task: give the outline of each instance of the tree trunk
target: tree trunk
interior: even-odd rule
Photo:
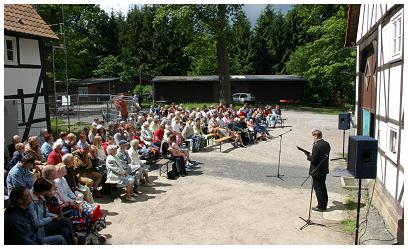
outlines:
[[[227,24],[226,9],[226,5],[221,5],[221,3],[218,7],[218,13],[219,31],[217,35],[217,51],[219,72],[220,88],[220,103],[228,105],[232,103],[231,92],[230,72],[229,63],[229,59],[226,44],[226,32]]]

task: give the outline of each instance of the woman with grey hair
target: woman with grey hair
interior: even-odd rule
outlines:
[[[154,184],[149,180],[148,170],[146,166],[145,168],[139,157],[138,151],[139,147],[139,140],[134,139],[130,142],[130,146],[131,146],[128,151],[128,154],[130,159],[130,163],[129,165],[132,171],[139,171],[140,173],[141,179],[145,186],[151,186]]]
[[[74,156],[71,154],[64,154],[62,158],[62,163],[58,164],[59,165],[64,165],[66,168],[67,173],[65,177],[66,180],[71,190],[74,191],[77,196],[79,196],[79,192],[83,194],[83,198],[88,202],[92,204],[94,201],[90,188],[84,185],[80,184],[77,174],[78,174],[78,171],[73,167],[74,165]]]
[[[107,182],[119,184],[117,185],[126,187],[126,200],[131,201],[137,201],[134,197],[138,196],[133,192],[134,177],[127,174],[127,169],[123,167],[116,155],[117,153],[117,145],[108,145],[107,148],[107,153],[108,155],[106,160],[107,174]]]
[[[52,165],[56,165],[62,162],[62,157],[64,154],[62,151],[63,143],[61,140],[57,140],[53,145],[53,149],[51,153],[49,155],[47,160],[47,164]]]

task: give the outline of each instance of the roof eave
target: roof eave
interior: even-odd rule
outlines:
[[[348,8],[347,25],[346,30],[344,47],[353,47],[355,46],[358,28],[359,17],[360,9],[361,4],[351,4],[347,6],[349,7]]]

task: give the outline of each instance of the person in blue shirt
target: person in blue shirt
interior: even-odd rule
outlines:
[[[38,231],[34,218],[28,209],[32,202],[32,197],[29,189],[23,186],[21,186],[13,189],[10,195],[10,205],[6,209],[4,213],[4,245],[28,245],[51,244],[66,244],[66,242],[62,235],[56,235],[44,237],[39,236]]]
[[[16,147],[16,151],[14,152],[11,160],[9,164],[9,170],[15,166],[18,162],[20,162],[24,154],[25,145],[23,143],[19,143],[14,147]]]
[[[30,170],[34,168],[35,159],[34,158],[31,154],[26,154],[22,157],[21,161],[16,164],[9,172],[6,180],[8,193],[10,194],[12,190],[13,189],[17,187],[23,186],[29,189],[31,189],[33,185],[32,174]],[[41,169],[36,169],[39,170]]]
[[[44,142],[41,146],[41,154],[46,161],[49,155],[52,151],[53,150],[52,146],[53,140],[53,135],[49,133],[48,133],[44,135]]]

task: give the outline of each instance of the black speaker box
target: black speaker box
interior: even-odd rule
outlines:
[[[349,136],[348,153],[348,164],[347,168],[350,172],[355,178],[370,179],[375,179],[377,171],[377,157],[378,141],[372,137],[366,136]]]
[[[344,113],[339,113],[338,122],[338,129],[341,130],[346,130],[350,129],[351,116],[350,113],[346,112],[342,112]]]

